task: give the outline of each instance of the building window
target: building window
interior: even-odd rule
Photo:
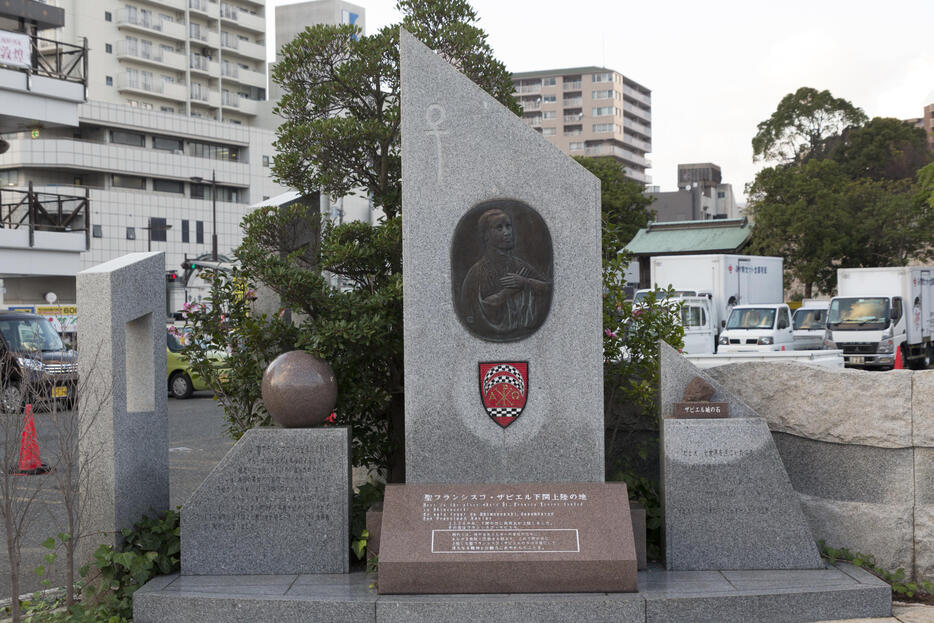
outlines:
[[[153,178],[153,191],[183,194],[184,192],[184,185],[181,181]]]
[[[111,12],[105,11],[104,16],[105,21],[108,22],[112,22],[112,16]]]
[[[102,229],[102,225],[94,224],[92,227],[92,236],[95,238],[102,238],[103,236]]]
[[[584,149],[584,142],[583,142],[577,141],[579,142],[570,142],[569,145],[569,151],[583,151]]]
[[[204,184],[190,183],[190,197],[194,199],[203,199],[208,198],[207,188],[210,186]]]
[[[240,148],[235,146],[228,146],[213,144],[190,141],[187,145],[186,153],[191,156],[195,157],[229,161],[239,161]]]
[[[724,199],[725,197],[725,192],[723,191],[718,191],[717,193],[717,197],[720,199]]]
[[[604,107],[594,107],[592,110],[592,116],[601,116],[612,115],[614,112],[614,107],[610,106]]]
[[[556,85],[556,77],[550,77],[546,78],[542,78],[542,85],[543,87],[554,86]]]
[[[156,149],[170,151],[179,151],[183,150],[183,141],[180,139],[158,136],[153,136],[153,148]]]
[[[542,99],[543,103],[555,103],[556,101],[556,95],[544,95]]]
[[[105,78],[105,82],[107,86],[113,86],[113,78],[110,76],[106,76]]]
[[[18,169],[10,169],[8,170],[0,170],[0,185],[5,186],[15,186],[18,181]]]
[[[112,174],[112,186],[118,188],[123,188],[139,190],[146,190],[146,180],[144,177],[128,175],[122,175]]]
[[[204,244],[204,226],[203,221],[198,220],[200,221],[196,221],[196,244]]]
[[[112,45],[108,43],[109,44],[105,44],[105,53],[109,53],[108,54],[112,53]]]
[[[111,130],[111,142],[119,144],[141,147],[145,146],[145,136],[142,134],[117,130]]]
[[[545,136],[552,136],[556,134],[556,128],[552,127],[544,127],[546,128],[542,128],[542,134]]]
[[[167,224],[165,218],[153,217],[149,219],[149,235],[151,241],[164,242],[167,240]]]
[[[268,167],[270,163],[269,156],[263,154],[262,159],[262,166],[264,167]]]
[[[181,220],[181,239],[183,243],[189,243],[189,220]]]
[[[557,111],[543,111],[541,114],[541,118],[544,120],[551,119],[555,119],[557,115]]]
[[[135,228],[133,227],[127,227],[126,230],[126,239],[129,240],[136,240]]]
[[[606,133],[613,132],[613,123],[601,123],[599,124],[593,124],[592,129],[593,133]]]
[[[592,82],[613,82],[613,76],[611,72],[602,72],[600,73],[596,73],[592,74]]]
[[[593,90],[592,93],[592,99],[605,99],[613,97],[613,90]]]

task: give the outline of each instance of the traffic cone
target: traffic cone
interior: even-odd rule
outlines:
[[[892,369],[904,369],[904,364],[902,356],[902,348],[896,348],[896,352],[895,361]]]
[[[46,473],[50,471],[49,466],[41,462],[33,414],[31,404],[27,404],[25,413],[23,430],[21,434],[21,442],[19,454],[19,461],[18,468],[12,471],[17,474],[24,475],[36,475]]]

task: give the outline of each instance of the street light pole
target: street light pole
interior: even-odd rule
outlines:
[[[218,247],[217,228],[216,205],[216,170],[212,170],[212,222],[213,220],[212,229],[212,260],[217,263],[218,260]]]
[[[212,178],[211,182],[212,186],[212,224],[213,228],[212,235],[212,261],[217,262],[218,260],[218,247],[217,228],[216,205],[216,191],[217,187],[216,178],[216,170],[212,170]],[[190,178],[192,182],[199,184],[204,182],[203,178],[196,176]]]

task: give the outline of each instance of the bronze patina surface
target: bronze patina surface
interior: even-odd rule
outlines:
[[[451,279],[453,303],[459,320],[473,335],[488,341],[505,342],[521,340],[533,334],[543,324],[549,313],[552,298],[553,260],[552,240],[546,224],[536,210],[521,201],[504,199],[484,202],[473,207],[462,217],[456,226],[451,247]]]

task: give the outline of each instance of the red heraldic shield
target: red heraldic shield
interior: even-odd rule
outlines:
[[[492,420],[504,428],[508,427],[522,412],[526,403],[529,389],[528,362],[480,362],[479,367],[479,377],[481,398],[486,411]]]

